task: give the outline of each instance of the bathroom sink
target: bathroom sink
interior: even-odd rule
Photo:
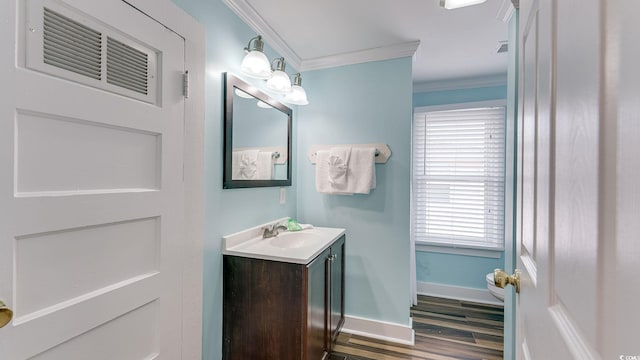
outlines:
[[[270,238],[263,238],[265,227],[286,222],[290,218],[284,218],[260,225],[223,237],[223,254],[226,255],[246,257],[250,258],[301,264],[307,264],[345,233],[345,229],[338,228],[318,227],[291,232],[287,231],[280,232],[278,236]]]
[[[277,236],[270,239],[269,241],[272,246],[280,248],[300,248],[310,246],[314,246],[322,241],[324,239],[322,237],[316,234],[302,231],[303,232],[285,232],[281,233]]]

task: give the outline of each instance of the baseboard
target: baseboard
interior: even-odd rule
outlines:
[[[495,298],[487,289],[483,289],[464,287],[426,282],[417,282],[417,290],[418,294],[444,298],[468,301],[480,303],[504,306],[504,303]]]
[[[343,332],[391,342],[412,346],[415,344],[414,331],[410,324],[409,326],[381,321],[374,320],[347,315],[345,318],[345,322],[341,331]]]

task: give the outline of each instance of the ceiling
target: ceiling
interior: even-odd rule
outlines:
[[[507,39],[507,24],[503,19],[509,14],[511,2],[507,0],[488,0],[483,4],[452,10],[447,10],[439,6],[439,0],[324,0],[320,1],[302,0],[222,0],[258,33],[262,34],[267,44],[284,56],[289,64],[301,71],[414,55],[413,70],[413,85],[425,85],[450,81],[458,82],[470,79],[502,79],[506,79],[507,65],[507,53],[496,53],[499,42]]]

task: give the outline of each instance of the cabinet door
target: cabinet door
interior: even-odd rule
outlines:
[[[325,345],[328,341],[326,327],[326,305],[327,301],[326,276],[328,259],[330,255],[330,249],[327,249],[307,265],[307,323],[306,346],[306,359],[311,360],[315,360],[322,359],[326,349]]]
[[[329,333],[331,344],[335,343],[336,338],[344,322],[344,304],[345,288],[344,284],[345,272],[345,237],[343,236],[331,246],[330,265],[330,285],[329,324]]]

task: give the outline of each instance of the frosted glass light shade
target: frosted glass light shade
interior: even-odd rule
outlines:
[[[487,0],[441,0],[440,5],[446,9],[455,9],[468,6],[479,4],[484,2]]]
[[[242,61],[241,66],[242,72],[251,77],[259,79],[268,79],[271,75],[271,66],[269,61],[266,56],[263,52],[257,50],[253,50],[246,54]]]
[[[254,97],[251,95],[241,90],[236,88],[234,93],[240,97],[249,99],[253,99]]]
[[[277,70],[272,73],[271,79],[270,77],[266,84],[266,88],[274,93],[279,94],[287,94],[291,92],[292,85],[289,76],[283,71]]]
[[[297,85],[292,85],[291,92],[284,97],[284,101],[291,104],[298,105],[305,105],[309,104],[306,92],[301,86]]]
[[[261,108],[269,109],[273,108],[270,105],[260,100],[257,101],[257,106]]]

